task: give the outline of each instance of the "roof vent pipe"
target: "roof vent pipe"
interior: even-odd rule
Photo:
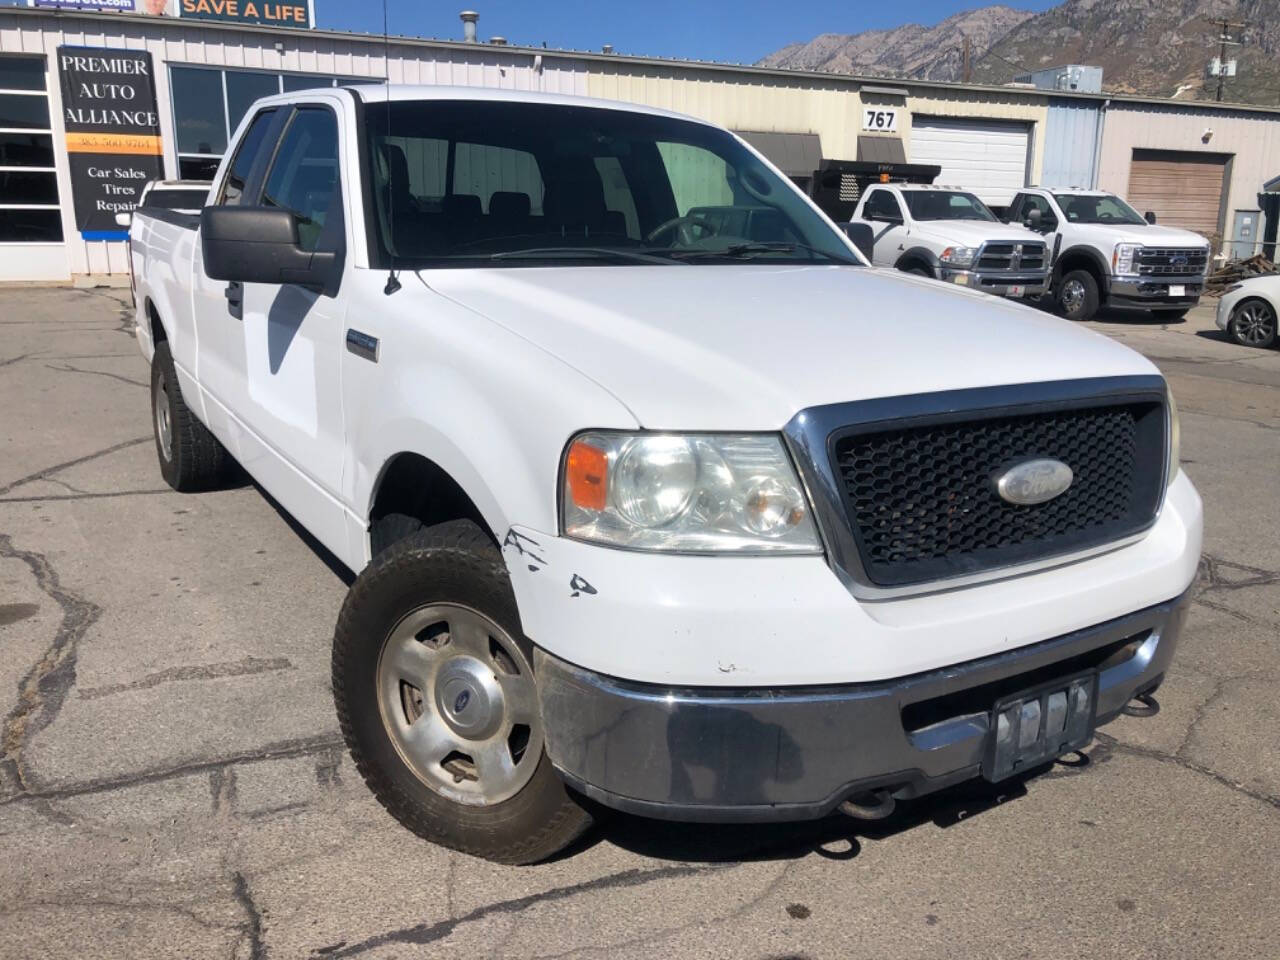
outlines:
[[[602,53],[607,54],[613,54],[613,45],[608,43],[607,43],[602,46]]]
[[[508,45],[505,37],[499,36],[494,36],[489,39],[489,45],[502,46]]]
[[[463,25],[463,38],[464,42],[474,43],[477,42],[477,23],[479,15],[476,11],[468,10],[463,10],[459,15]]]

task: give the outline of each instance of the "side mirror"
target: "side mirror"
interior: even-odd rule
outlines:
[[[1041,210],[1036,207],[1028,211],[1025,220],[1025,225],[1028,229],[1038,232],[1042,229],[1043,219],[1043,214]]]
[[[212,279],[233,282],[252,282],[274,284],[294,284],[315,289],[327,296],[334,296],[338,291],[343,265],[340,255],[332,251],[307,251],[299,246],[297,222],[293,213],[274,207],[215,206],[202,208],[200,229],[205,272]]]
[[[119,226],[126,228],[131,227],[131,213],[127,212],[118,212],[115,216],[115,223]]]
[[[1144,218],[1148,224],[1155,225],[1157,221],[1156,214],[1152,211],[1145,211]]]
[[[849,222],[838,225],[857,249],[868,261],[872,261],[874,245],[874,233],[872,228],[869,224],[860,222]]]

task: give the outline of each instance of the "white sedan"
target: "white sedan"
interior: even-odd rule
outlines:
[[[1278,338],[1277,318],[1280,314],[1280,274],[1250,278],[1228,287],[1219,301],[1216,318],[1217,327],[1227,332],[1237,344],[1254,347],[1268,347],[1276,345]]]

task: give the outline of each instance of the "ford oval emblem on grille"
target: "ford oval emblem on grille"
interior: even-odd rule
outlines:
[[[1189,262],[1189,258],[1184,255],[1176,255],[1171,258],[1171,264],[1175,266],[1186,266]]]
[[[1046,502],[1063,494],[1070,486],[1073,480],[1073,472],[1070,467],[1058,460],[1045,458],[1025,461],[1007,469],[996,477],[997,490],[1001,498],[1010,503],[1020,505],[1032,505]]]

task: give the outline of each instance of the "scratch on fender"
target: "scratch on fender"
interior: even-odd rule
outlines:
[[[510,546],[520,557],[525,560],[530,572],[536,572],[548,565],[546,559],[534,552],[532,548],[539,548],[539,544],[530,538],[518,532],[513,528],[509,528],[503,542],[503,550]]]
[[[571,597],[577,597],[583,594],[594,595],[598,593],[597,589],[579,575],[575,574],[571,577],[569,584],[571,591]]]

